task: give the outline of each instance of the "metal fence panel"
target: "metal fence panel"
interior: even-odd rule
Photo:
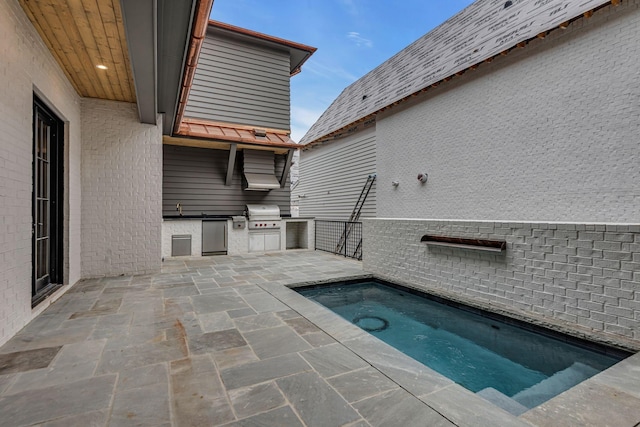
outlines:
[[[341,255],[360,260],[362,259],[362,222],[339,221],[323,220],[315,220],[315,249]]]

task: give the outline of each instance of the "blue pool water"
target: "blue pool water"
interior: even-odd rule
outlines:
[[[532,408],[618,362],[623,356],[612,356],[497,320],[493,317],[438,302],[424,296],[375,282],[364,282],[353,284],[336,284],[316,287],[295,289],[301,294],[325,306],[375,336],[473,392],[477,392],[495,403],[506,400],[525,409]]]

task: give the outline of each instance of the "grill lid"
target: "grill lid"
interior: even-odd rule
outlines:
[[[253,220],[280,219],[280,209],[278,205],[246,204],[247,209],[247,213],[249,220]]]

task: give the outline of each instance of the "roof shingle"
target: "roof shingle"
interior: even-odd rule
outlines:
[[[318,141],[419,91],[463,71],[552,29],[559,27],[566,27],[565,23],[611,1],[607,0],[479,0],[419,39],[346,88],[321,116],[302,139],[300,144],[308,144]]]

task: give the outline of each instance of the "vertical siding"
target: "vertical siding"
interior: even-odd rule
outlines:
[[[293,191],[292,195],[293,199],[298,201],[301,216],[313,216],[320,219],[348,219],[356,203],[369,174],[376,173],[376,151],[375,128],[371,128],[346,138],[302,152],[299,167],[300,182]],[[374,183],[361,213],[361,217],[376,217],[376,184]]]
[[[234,39],[222,38],[214,34],[208,33],[204,41],[184,116],[216,121],[289,130],[290,126],[290,58],[288,52],[273,50]]]
[[[275,204],[279,206],[282,215],[290,215],[290,195],[288,178],[284,188],[267,191],[244,191],[242,185],[242,152],[238,153],[231,186],[225,186],[226,173],[229,151],[165,145],[163,149],[163,216],[177,216],[176,204],[180,202],[183,207],[183,215],[199,215],[203,213],[210,215],[242,215],[246,204]],[[275,155],[275,176],[279,178],[284,168],[285,156]],[[272,156],[270,161],[274,161]]]

